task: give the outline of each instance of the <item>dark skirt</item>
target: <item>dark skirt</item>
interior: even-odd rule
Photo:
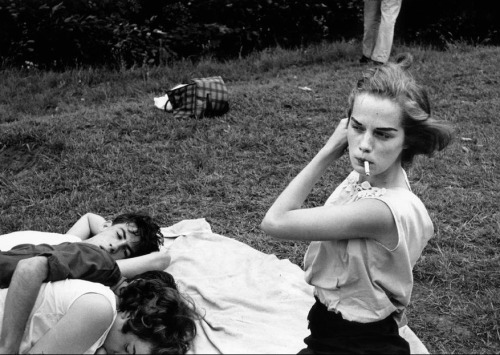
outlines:
[[[316,298],[316,302],[311,309],[308,316],[309,326],[311,335],[304,339],[307,347],[299,352],[299,354],[410,354],[410,350],[408,342],[399,335],[398,326],[392,315],[383,320],[370,323],[361,323],[344,320],[340,314],[328,311],[326,306],[324,305]]]

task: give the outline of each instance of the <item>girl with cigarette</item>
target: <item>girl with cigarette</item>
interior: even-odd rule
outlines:
[[[314,286],[315,303],[308,316],[310,335],[304,340],[307,347],[299,353],[409,353],[409,344],[398,334],[398,327],[406,325],[405,310],[409,303],[413,285],[412,269],[434,231],[431,219],[421,200],[412,192],[403,166],[408,166],[417,154],[429,155],[446,147],[451,140],[451,129],[445,123],[432,118],[427,93],[407,71],[413,61],[410,54],[399,57],[398,63],[390,63],[367,70],[353,89],[348,100],[348,117],[341,120],[331,137],[311,161],[291,182],[268,210],[261,227],[268,234],[279,239],[311,241],[304,260],[306,282]],[[347,151],[353,170],[321,207],[303,208],[303,203],[318,180]]]

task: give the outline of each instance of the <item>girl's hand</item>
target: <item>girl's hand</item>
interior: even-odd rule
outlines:
[[[348,122],[348,118],[345,118],[340,121],[335,130],[328,140],[323,148],[328,154],[333,155],[333,158],[336,159],[340,158],[348,147],[347,134]]]

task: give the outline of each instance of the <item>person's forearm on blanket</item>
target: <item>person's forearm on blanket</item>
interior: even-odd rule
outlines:
[[[121,273],[124,277],[129,278],[141,273],[148,271],[155,270],[165,270],[169,266],[171,258],[167,253],[168,252],[162,250],[162,251],[155,252],[137,257],[126,259],[122,259],[116,261],[120,269]]]
[[[0,353],[8,354],[18,353],[26,325],[30,314],[36,301],[41,286],[48,274],[48,263],[46,257],[40,256],[19,261],[11,281],[7,294],[5,302],[1,336],[0,337]]]
[[[90,238],[102,231],[106,221],[104,217],[91,213],[86,213],[68,230],[66,234],[77,236],[83,240]]]

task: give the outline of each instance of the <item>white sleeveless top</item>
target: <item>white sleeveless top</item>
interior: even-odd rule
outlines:
[[[104,295],[109,301],[113,310],[113,321],[110,326],[95,344],[83,354],[94,354],[99,347],[101,347],[104,342],[117,314],[116,307],[116,301],[114,293],[107,287],[101,284],[80,280],[73,279],[54,282],[44,283],[40,291],[34,307],[27,324],[20,347],[20,354],[27,353],[41,337],[51,329],[66,313],[76,299],[85,294],[90,293],[96,293]],[[6,296],[8,289],[0,289],[0,332],[1,332],[5,301]]]
[[[385,189],[379,188],[372,188],[368,182],[358,184],[359,174],[353,171],[335,190],[325,204],[344,205],[363,198],[374,198],[382,201],[390,208],[396,224],[398,233],[398,242],[396,247],[390,250],[374,239],[356,239],[312,242],[306,253],[304,263],[306,281],[315,287],[315,294],[329,311],[340,312],[344,319],[364,323],[382,320],[396,311],[396,319],[401,327],[407,323],[403,313],[410,301],[413,284],[412,269],[434,231],[432,222],[425,207],[418,197],[404,188]]]

